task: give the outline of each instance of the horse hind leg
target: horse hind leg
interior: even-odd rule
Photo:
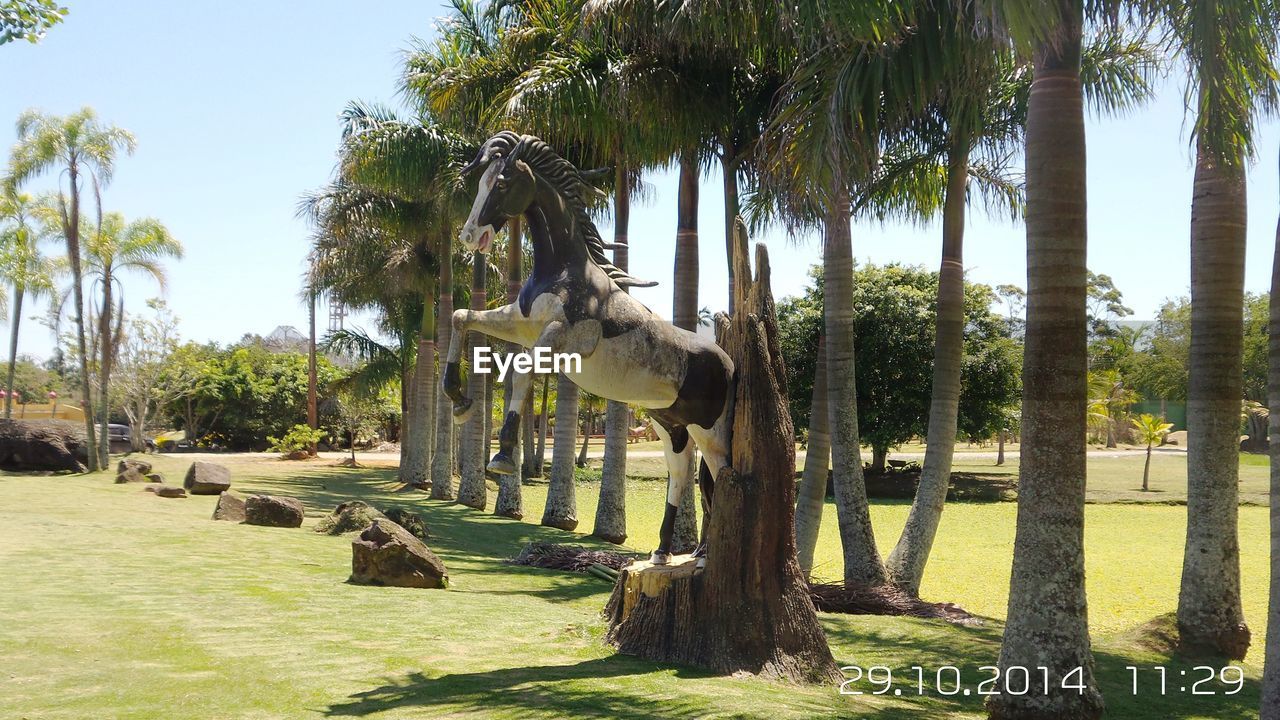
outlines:
[[[671,557],[670,551],[676,516],[681,496],[692,479],[689,472],[690,465],[689,461],[695,449],[684,426],[675,426],[668,428],[659,422],[653,426],[663,444],[664,453],[669,474],[667,496],[663,520],[660,527],[658,548],[651,554],[651,563],[655,565],[668,565]]]
[[[727,423],[721,418],[710,431],[696,426],[689,426],[689,432],[703,457],[699,464],[698,479],[703,508],[703,521],[701,531],[701,541],[694,553],[699,567],[704,567],[707,550],[707,530],[710,519],[714,490],[715,480],[721,470],[728,465]]]
[[[520,427],[520,412],[516,408],[523,408],[532,388],[533,379],[531,373],[514,373],[510,404],[499,433],[499,449],[491,459],[486,469],[491,472],[504,475],[515,475],[518,469],[514,455]]]

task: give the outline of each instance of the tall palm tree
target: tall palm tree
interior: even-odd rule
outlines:
[[[1270,503],[1274,509],[1280,504],[1280,220],[1278,220],[1273,251],[1273,265],[1269,300],[1268,377],[1270,477]],[[1269,597],[1261,698],[1261,720],[1280,720],[1280,513],[1273,509],[1270,515],[1270,556]]]
[[[424,487],[429,480],[436,399],[436,284],[440,266],[451,256],[450,247],[454,226],[465,202],[455,171],[467,148],[464,141],[426,116],[413,120],[405,120],[383,107],[353,102],[344,110],[343,146],[338,173],[345,180],[380,191],[416,207],[415,224],[402,229],[419,262],[409,284],[400,290],[421,295],[424,309],[418,335],[414,377],[408,390],[408,435],[402,439],[401,481],[409,485]]]
[[[12,288],[12,313],[8,370],[4,388],[14,388],[19,332],[24,298],[35,298],[53,293],[53,281],[58,268],[57,263],[41,255],[38,246],[40,231],[34,218],[34,201],[29,195],[0,187],[0,278]],[[10,418],[13,394],[9,392],[5,395],[4,418]]]
[[[72,279],[73,305],[80,379],[83,395],[89,471],[101,468],[93,423],[93,405],[89,380],[89,365],[82,280],[81,216],[82,212],[81,194],[86,180],[92,185],[95,200],[111,180],[117,155],[121,151],[131,155],[136,144],[133,135],[123,129],[101,123],[93,110],[87,107],[66,117],[46,115],[32,109],[19,115],[16,128],[18,139],[12,150],[7,183],[19,187],[50,170],[59,174],[58,203],[61,229],[66,245],[66,253]]]
[[[1191,85],[1187,97],[1195,102],[1196,171],[1191,206],[1191,339],[1188,394],[1188,521],[1177,616],[1180,649],[1188,653],[1243,658],[1251,641],[1241,608],[1238,530],[1238,435],[1242,394],[1242,320],[1246,227],[1245,159],[1251,154],[1256,114],[1264,104],[1274,107],[1276,98],[1277,4],[1271,0],[1234,1],[1158,2],[1178,52],[1186,59]]]
[[[112,212],[104,215],[99,223],[90,229],[84,244],[85,259],[88,266],[86,276],[101,286],[101,304],[97,312],[99,419],[100,437],[104,439],[97,448],[99,466],[106,468],[109,463],[108,427],[110,404],[110,378],[117,351],[117,340],[123,320],[124,291],[120,279],[123,273],[134,272],[151,277],[164,292],[167,282],[162,262],[167,259],[180,259],[183,254],[182,245],[163,224],[151,217],[127,222],[122,214]]]
[[[806,578],[810,577],[813,567],[813,557],[825,504],[829,475],[830,449],[830,437],[828,429],[829,413],[827,406],[827,371],[825,338],[820,334],[816,351],[815,378],[813,383],[810,422],[807,437],[805,463],[797,493],[797,504],[795,516],[795,527],[797,554],[801,570]]]
[[[569,531],[574,530],[578,525],[574,476],[575,464],[574,454],[579,405],[579,388],[561,373],[558,379],[551,467],[547,497],[541,524]]]
[[[1000,668],[1040,666],[1047,668],[1051,692],[1029,696],[1002,694],[987,698],[988,711],[993,718],[1065,717],[1094,719],[1102,714],[1102,699],[1094,681],[1084,579],[1084,518],[1087,344],[1086,287],[1086,196],[1084,98],[1081,75],[1084,11],[1083,0],[1049,0],[1035,5],[1039,12],[1024,19],[1047,24],[1031,35],[1033,74],[1026,129],[1028,297],[1023,376],[1022,455],[1014,555],[1007,619],[999,661]],[[1020,4],[1006,3],[1007,14],[1025,10]],[[1065,679],[1080,690],[1062,688]],[[1013,16],[1010,25],[1023,21],[1022,16]]]

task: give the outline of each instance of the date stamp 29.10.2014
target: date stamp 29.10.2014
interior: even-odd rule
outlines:
[[[851,665],[840,668],[846,679],[840,683],[839,693],[843,695],[942,696],[967,696],[1049,694],[1076,692],[1084,693],[1086,689],[1084,670],[1078,666],[1056,677],[1047,667],[1012,666],[1005,668],[989,665],[963,670],[956,666],[944,665],[934,669],[917,666],[895,670],[886,666],[863,667]],[[1243,668],[1228,665],[1223,667],[1199,666],[1187,669],[1127,666],[1131,681],[1130,690],[1133,695],[1153,694],[1158,695],[1184,694],[1191,695],[1234,695],[1243,689],[1245,681]]]

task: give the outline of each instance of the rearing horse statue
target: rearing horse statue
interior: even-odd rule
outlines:
[[[666,506],[658,546],[651,558],[656,565],[669,563],[677,502],[691,481],[691,460],[695,447],[702,450],[703,462],[699,477],[705,508],[710,504],[714,479],[728,461],[734,363],[716,343],[666,322],[623,290],[622,286],[650,286],[611,264],[604,255],[606,246],[589,216],[585,197],[596,191],[585,182],[580,171],[536,137],[503,131],[488,139],[463,173],[481,172],[477,195],[459,239],[468,251],[488,252],[497,233],[510,218],[523,213],[533,249],[533,272],[523,284],[517,302],[489,311],[458,310],[452,315],[453,331],[443,378],[443,390],[453,402],[455,422],[464,422],[472,410],[472,400],[464,395],[459,365],[467,331],[473,330],[529,348],[545,348],[555,353],[577,353],[581,358],[580,372],[569,373],[570,380],[593,394],[647,409],[663,446],[669,474]],[[522,409],[533,385],[530,374],[516,373],[508,411],[499,434],[499,448],[487,469],[498,474],[514,474],[518,468],[513,458]]]

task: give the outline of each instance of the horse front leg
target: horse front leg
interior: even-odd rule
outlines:
[[[694,447],[685,428],[679,425],[668,430],[661,422],[656,422],[653,426],[663,444],[664,453],[669,473],[667,498],[664,515],[660,528],[658,548],[652,553],[650,560],[653,565],[668,565],[671,558],[671,545],[675,521],[681,496],[692,480],[690,469],[690,459],[694,452]]]
[[[465,395],[460,365],[462,350],[466,343],[468,332],[473,329],[495,338],[519,343],[523,325],[531,321],[523,317],[518,307],[512,303],[493,310],[482,311],[463,309],[455,311],[451,319],[453,330],[442,380],[442,390],[453,403],[453,417],[456,424],[466,423],[473,409],[473,400]]]
[[[514,376],[510,402],[499,433],[499,449],[491,459],[486,468],[490,472],[506,475],[515,475],[518,467],[514,457],[521,419],[519,409],[524,407],[532,388],[533,380],[533,372],[516,372]],[[551,322],[542,332],[532,349],[544,347],[556,352],[560,345],[563,335],[563,324],[559,322]]]

